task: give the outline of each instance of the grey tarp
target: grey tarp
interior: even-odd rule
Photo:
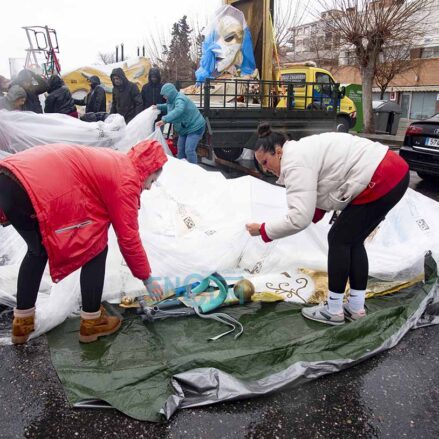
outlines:
[[[165,320],[146,325],[133,313],[126,313],[121,332],[88,345],[78,343],[78,320],[69,320],[48,334],[53,363],[66,390],[69,401],[73,404],[89,399],[102,400],[130,416],[141,420],[158,421],[168,419],[178,408],[199,406],[222,401],[240,399],[260,395],[349,367],[395,345],[411,328],[435,322],[434,317],[425,312],[428,307],[434,313],[439,296],[434,260],[427,258],[428,281],[406,289],[392,295],[368,300],[368,317],[340,327],[331,327],[303,319],[300,313],[301,306],[286,303],[258,304],[230,307],[227,313],[240,320],[246,330],[238,340],[228,336],[214,342],[208,342],[207,338],[222,331],[223,327],[219,323],[193,317]]]

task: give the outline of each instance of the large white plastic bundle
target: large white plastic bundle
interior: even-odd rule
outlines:
[[[140,141],[145,139],[153,132],[155,120],[158,114],[157,110],[147,109],[140,113],[127,126],[123,117],[117,114],[109,115],[105,121],[91,122],[85,122],[67,115],[57,114],[38,114],[31,112],[15,112],[0,110],[0,150],[14,153],[37,145],[55,143],[64,143],[85,145],[99,147],[109,147],[120,150],[126,151]]]
[[[115,148],[121,151],[126,152],[132,147],[141,141],[149,137],[153,132],[155,127],[154,126],[155,121],[160,112],[151,108],[148,108],[140,113],[127,124],[125,132],[118,142],[116,143]],[[170,153],[169,148],[167,151]]]
[[[124,136],[126,129],[126,123],[121,115],[111,115],[103,122],[85,122],[67,115],[57,114],[38,114],[31,112],[11,112],[4,110],[0,112],[0,149],[12,152],[17,152],[37,145],[62,142],[73,144],[114,147]]]
[[[245,228],[245,223],[269,221],[285,214],[287,206],[284,188],[274,186],[249,176],[229,180],[217,172],[210,172],[199,167],[170,157],[159,180],[158,185],[143,193],[139,219],[141,238],[149,257],[154,276],[158,276],[165,289],[190,283],[217,271],[225,275],[245,276],[274,273],[293,272],[298,268],[326,270],[327,258],[327,237],[330,213],[320,222],[293,236],[267,244],[259,238],[251,238]],[[421,272],[424,253],[430,249],[439,260],[439,226],[438,203],[410,189],[401,202],[393,209],[367,244],[371,275],[380,279],[393,280],[412,279]],[[43,333],[57,325],[74,312],[79,310],[80,303],[79,270],[58,284],[52,284],[49,275],[45,273],[37,303],[37,329],[33,336]],[[14,304],[18,269],[27,246],[12,227],[0,228],[0,303]],[[146,293],[143,284],[132,276],[121,255],[114,233],[110,228],[109,248],[104,289],[104,299],[114,299],[126,294],[134,295]],[[156,114],[146,109],[138,118],[146,117],[148,125],[134,126],[130,143],[140,139],[152,127]],[[150,136],[159,140],[165,145],[162,133],[158,130]],[[63,139],[52,139],[57,142]]]
[[[210,172],[185,162],[170,158],[156,187],[142,195],[142,206],[139,213],[141,237],[150,260],[153,272],[167,288],[197,280],[215,271],[237,275],[280,273],[285,270],[292,271],[299,267],[325,269],[327,249],[326,236],[329,229],[329,214],[321,223],[311,226],[297,235],[266,244],[259,238],[250,238],[245,229],[245,222],[269,220],[285,213],[286,207],[284,189],[270,185],[252,177],[245,177],[228,180],[218,173]],[[422,261],[425,251],[431,249],[437,258],[439,254],[439,230],[438,203],[410,190],[404,198],[388,216],[367,246],[370,259],[370,275],[386,279],[409,279],[422,272]],[[37,304],[37,335],[48,330],[80,308],[79,271],[48,290],[50,279],[46,273]],[[104,299],[120,298],[123,294],[140,295],[145,291],[141,282],[132,276],[119,251],[115,237],[111,230],[104,293]],[[0,257],[7,255],[6,266],[0,266],[1,285],[7,285],[0,293],[0,301],[4,296],[9,301],[15,294],[15,283],[20,261],[26,247],[12,227],[0,230]]]

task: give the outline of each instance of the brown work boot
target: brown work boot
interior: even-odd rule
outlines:
[[[92,313],[81,311],[81,317],[79,341],[83,343],[88,343],[96,341],[100,337],[109,335],[115,333],[120,328],[122,321],[119,317],[107,315],[106,311],[102,305],[99,311]]]
[[[14,316],[12,328],[12,335],[11,339],[13,344],[22,344],[26,343],[28,339],[30,334],[34,331],[34,327],[35,307],[29,309],[23,310],[14,309]]]

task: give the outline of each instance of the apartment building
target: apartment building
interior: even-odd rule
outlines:
[[[439,0],[433,0],[428,11],[423,11],[422,15],[428,17],[424,20],[420,20],[420,25],[425,26],[425,36],[417,40],[407,56],[407,62],[414,66],[394,77],[387,89],[383,99],[395,101],[402,106],[404,118],[413,119],[422,119],[430,117],[439,112]],[[285,51],[284,59],[290,62],[299,62],[307,60],[314,60],[321,66],[331,71],[337,81],[341,83],[361,83],[361,78],[355,61],[355,55],[350,47],[341,45],[340,36],[331,32],[326,32],[326,23],[338,12],[333,10],[322,13],[320,19],[291,29],[291,39]],[[374,98],[380,99],[380,88],[374,87]],[[384,7],[387,2],[393,0],[375,0]]]

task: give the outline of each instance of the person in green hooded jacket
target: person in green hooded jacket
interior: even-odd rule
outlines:
[[[177,91],[176,87],[172,83],[167,83],[163,85],[160,93],[168,103],[157,105],[156,108],[164,115],[160,121],[155,125],[159,127],[167,123],[173,123],[174,129],[178,134],[178,159],[186,159],[191,163],[197,164],[197,155],[196,150],[199,142],[203,136],[205,129],[205,121],[202,115],[194,103],[186,96],[182,93]]]

